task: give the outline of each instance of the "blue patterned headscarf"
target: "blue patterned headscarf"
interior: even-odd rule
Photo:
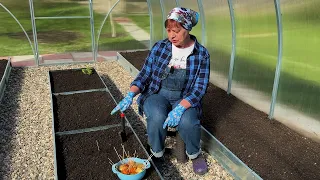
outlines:
[[[172,9],[169,14],[168,13],[167,19],[171,19],[176,21],[180,23],[186,30],[191,31],[194,26],[198,23],[199,15],[199,13],[193,10],[186,8],[181,7],[177,7],[173,9]]]

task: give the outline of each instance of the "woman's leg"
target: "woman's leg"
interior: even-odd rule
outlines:
[[[201,152],[200,142],[201,134],[201,127],[197,109],[195,108],[190,108],[186,110],[182,116],[180,121],[178,127],[179,134],[185,143],[186,145],[186,149],[188,157],[192,160],[193,164],[193,169],[196,174],[200,174],[201,175],[205,174],[208,170],[208,168],[204,158],[202,157]]]
[[[166,98],[161,95],[157,94],[155,94],[150,96],[144,101],[143,108],[147,121],[147,127],[148,141],[151,147],[152,153],[154,153],[155,158],[156,157],[162,157],[164,152],[164,144],[167,132],[167,130],[163,128],[163,124],[168,114],[171,109],[171,106],[169,102]]]
[[[188,108],[183,114],[180,121],[178,126],[178,130],[179,134],[185,143],[186,144],[186,148],[187,154],[190,159],[195,159],[201,152],[200,146],[201,130],[200,121],[198,117],[198,112],[196,108]]]

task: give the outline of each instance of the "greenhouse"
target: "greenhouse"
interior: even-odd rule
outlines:
[[[173,179],[195,179],[199,180],[226,179],[289,179],[314,180],[320,178],[320,63],[318,59],[320,43],[320,1],[312,0],[119,0],[0,0],[0,179]],[[194,109],[195,100],[188,97],[200,97],[201,81],[206,82],[205,73],[209,79],[198,102],[201,107],[198,126],[200,145],[199,156],[205,160],[207,171],[201,175],[196,173],[196,160],[189,153],[191,139],[198,137],[194,131],[187,136],[183,135],[182,125],[170,126],[165,133],[164,154],[160,161],[152,147],[150,118],[157,119],[160,113],[147,115],[147,108],[143,107],[145,114],[141,114],[140,102],[160,93],[173,69],[163,78],[160,68],[167,70],[167,64],[161,62],[171,61],[171,52],[166,54],[167,49],[160,47],[166,42],[174,49],[176,41],[171,39],[172,33],[176,35],[180,32],[170,31],[169,21],[175,7],[188,8],[198,15],[184,21],[175,20],[190,39],[194,46],[184,61],[188,77],[179,91],[182,99],[179,105],[188,102],[190,107],[185,108],[179,118],[184,118],[190,109]],[[113,114],[114,107],[121,105],[131,92],[133,86],[140,88],[141,96],[132,97],[129,108]],[[152,77],[142,89],[136,81],[152,70]],[[162,83],[159,89],[143,97],[145,87],[151,89],[156,80]],[[203,73],[204,63],[208,59],[208,71]],[[195,84],[191,93],[187,92],[189,83]],[[122,170],[124,166],[131,167],[126,172]],[[166,120],[176,108],[172,108]],[[188,30],[189,20],[193,27]],[[175,87],[180,77],[176,76]],[[207,52],[206,56],[201,55],[202,51]]]

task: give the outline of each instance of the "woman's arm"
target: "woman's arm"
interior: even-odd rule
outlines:
[[[146,85],[150,82],[150,80],[152,73],[152,64],[154,63],[155,55],[156,52],[159,47],[159,43],[156,43],[152,48],[148,55],[142,68],[137,76],[130,86],[130,92],[132,87],[133,88],[134,92],[140,93],[141,92],[145,89]],[[136,89],[137,87],[138,89],[138,90]],[[133,87],[134,86],[136,87]]]
[[[140,92],[140,91],[139,87],[138,87],[134,85],[133,84],[130,88],[130,91],[135,93],[135,95],[139,94]]]
[[[201,100],[205,93],[209,82],[210,70],[210,56],[207,52],[207,54],[200,64],[200,68],[199,73],[196,77],[195,83],[193,87],[191,92],[187,93],[185,97],[184,98],[189,104],[190,105],[189,107],[193,107]],[[188,108],[187,103],[183,101],[181,105],[186,105]]]

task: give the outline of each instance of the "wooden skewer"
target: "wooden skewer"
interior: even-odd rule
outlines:
[[[109,164],[112,166],[114,164],[110,158],[108,158],[109,160]]]
[[[115,147],[114,148],[114,149],[121,163],[123,160],[122,158],[121,160],[121,157],[118,153]]]

